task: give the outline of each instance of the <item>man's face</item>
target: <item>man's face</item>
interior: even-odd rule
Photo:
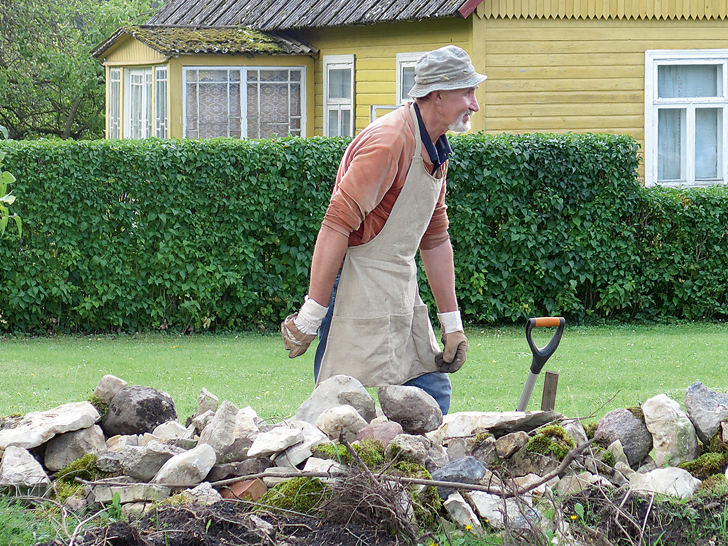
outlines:
[[[469,131],[471,127],[471,115],[479,110],[479,106],[475,94],[476,87],[469,88],[441,91],[443,114],[449,124],[447,130],[457,133],[463,133]]]

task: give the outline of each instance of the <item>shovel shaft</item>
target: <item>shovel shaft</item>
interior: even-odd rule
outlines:
[[[517,411],[525,411],[527,407],[529,401],[537,379],[538,374],[534,374],[533,372],[529,372],[522,394],[517,407]]]

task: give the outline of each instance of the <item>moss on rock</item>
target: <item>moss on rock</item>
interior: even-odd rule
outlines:
[[[57,480],[71,485],[76,484],[75,478],[79,478],[88,481],[93,481],[99,477],[107,476],[96,467],[97,456],[93,454],[87,454],[82,457],[70,463],[58,472],[56,476]]]
[[[717,474],[723,475],[725,470],[728,465],[728,452],[718,453],[709,452],[702,455],[695,460],[682,463],[677,466],[688,471],[693,476],[698,479],[703,480]]]
[[[526,451],[551,456],[559,460],[563,460],[571,449],[575,449],[576,444],[573,438],[566,431],[562,426],[554,424],[546,426],[539,430],[536,435],[529,440],[526,446]]]
[[[330,495],[330,491],[318,478],[311,479],[303,477],[287,480],[277,485],[265,493],[256,506],[256,509],[275,508],[294,511],[306,514],[314,514],[320,502]]]

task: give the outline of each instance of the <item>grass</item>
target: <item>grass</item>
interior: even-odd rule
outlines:
[[[289,359],[278,334],[235,334],[183,336],[156,334],[31,337],[5,337],[0,340],[0,416],[46,410],[64,403],[88,399],[102,375],[112,374],[133,384],[154,387],[172,395],[181,421],[195,411],[197,396],[203,387],[241,407],[252,406],[262,418],[290,417],[313,389],[312,367],[314,348],[298,359]],[[567,327],[557,350],[543,369],[559,372],[556,410],[570,416],[603,415],[609,410],[636,405],[662,392],[683,404],[686,388],[696,380],[715,390],[726,390],[724,371],[728,356],[728,323],[686,323],[676,325]],[[510,411],[516,408],[532,359],[522,327],[468,329],[468,360],[462,370],[452,376],[453,396],[451,411]],[[540,409],[543,376],[541,372],[527,409]],[[553,329],[534,329],[534,340],[539,347],[547,344]]]

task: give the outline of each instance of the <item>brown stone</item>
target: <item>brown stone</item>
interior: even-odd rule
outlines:
[[[268,489],[261,479],[255,479],[253,480],[239,481],[224,487],[220,489],[221,496],[226,499],[239,499],[254,502],[258,501],[266,493]]]

